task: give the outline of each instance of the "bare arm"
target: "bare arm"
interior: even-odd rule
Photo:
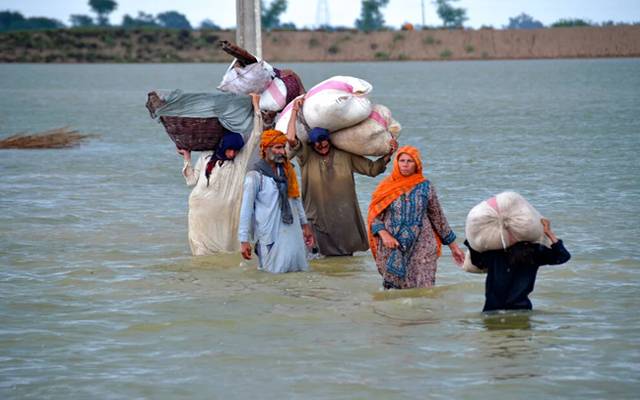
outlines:
[[[304,97],[301,97],[294,100],[291,112],[291,115],[288,123],[286,135],[290,147],[293,148],[297,146],[299,141],[297,137],[296,126],[297,117],[301,107],[304,102]]]
[[[555,234],[551,229],[550,220],[546,219],[547,218],[542,218],[541,221],[543,228],[544,233],[550,240],[552,244],[556,243],[558,240],[557,236]]]
[[[252,100],[253,110],[254,108],[254,113],[258,113],[259,114],[261,112],[259,107],[260,95],[255,93],[251,93],[250,95]]]

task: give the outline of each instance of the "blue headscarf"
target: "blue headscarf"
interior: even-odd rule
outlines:
[[[223,136],[216,152],[216,157],[219,160],[228,160],[225,154],[225,150],[232,149],[238,151],[244,146],[244,142],[243,137],[239,133],[231,132],[227,132]]]
[[[226,132],[222,138],[215,153],[211,157],[207,163],[205,171],[205,175],[207,180],[207,186],[209,186],[209,179],[216,162],[220,161],[221,165],[225,161],[230,159],[226,157],[225,150],[232,149],[238,151],[244,146],[244,142],[243,137],[239,133],[231,132]]]
[[[320,142],[324,140],[329,140],[329,130],[324,128],[316,127],[310,131],[309,136],[309,141],[312,143],[316,143]]]

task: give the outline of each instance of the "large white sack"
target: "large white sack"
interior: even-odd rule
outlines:
[[[504,192],[480,203],[471,209],[466,220],[465,231],[466,237],[473,249],[479,252],[490,250],[504,249],[520,241],[536,242],[548,245],[540,220],[543,216],[520,195],[514,192]]]
[[[276,77],[261,94],[259,103],[259,107],[261,110],[272,111],[281,111],[286,105],[287,90],[285,84],[281,79]]]
[[[391,148],[390,143],[392,139],[397,139],[400,133],[401,125],[396,121],[392,117],[391,111],[384,105],[374,105],[371,113],[365,120],[354,126],[339,130],[330,135],[330,139],[333,145],[338,148],[352,153],[367,156],[382,156],[388,154]]]
[[[273,67],[264,61],[260,61],[243,67],[238,66],[235,59],[229,67],[223,77],[218,89],[222,91],[239,94],[262,93],[271,83],[275,75]]]
[[[306,93],[304,106],[302,111],[306,122],[310,128],[321,127],[333,132],[355,125],[367,118],[372,110],[372,104],[366,96],[373,88],[368,82],[357,78],[346,76],[334,76],[314,86]]]

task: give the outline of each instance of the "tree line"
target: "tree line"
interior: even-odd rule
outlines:
[[[185,15],[177,11],[171,10],[154,15],[139,11],[137,16],[124,15],[121,24],[115,26],[123,28],[138,28],[195,29]],[[25,17],[19,12],[7,10],[0,12],[0,32],[5,31],[59,29],[69,27],[59,20],[43,17]],[[113,0],[89,0],[88,5],[95,15],[74,14],[69,17],[70,28],[104,27],[113,26],[109,24],[109,15],[117,9],[117,2]],[[366,32],[378,30],[394,30],[386,25],[382,11],[388,4],[390,0],[362,0],[360,16],[354,21],[355,28]],[[442,22],[442,26],[428,27],[420,27],[424,29],[435,28],[462,29],[468,19],[466,9],[454,6],[457,0],[433,0],[438,15]],[[268,4],[261,0],[261,20],[263,29],[297,30],[296,24],[289,22],[282,22],[281,18],[288,5],[288,0],[270,0]],[[534,29],[545,28],[545,25],[526,13],[508,19],[509,23],[502,28],[508,29]],[[548,27],[601,26],[628,25],[609,21],[598,24],[581,19],[560,19]],[[208,18],[199,24],[199,29],[221,30],[220,26]],[[316,29],[331,30],[349,29],[348,27],[321,26]],[[406,23],[402,29],[414,29],[412,24]],[[488,25],[481,28],[493,28]]]

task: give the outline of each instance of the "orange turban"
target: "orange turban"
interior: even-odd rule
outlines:
[[[287,144],[287,138],[285,134],[278,130],[272,129],[263,131],[261,138],[260,148],[263,155],[264,156],[266,148],[278,144]]]
[[[273,129],[263,131],[261,138],[260,148],[263,159],[266,157],[266,148],[279,144],[286,144],[288,140],[286,135],[282,132],[278,130]],[[300,197],[300,191],[294,167],[289,160],[285,158],[284,167],[288,183],[288,196],[292,198]]]
[[[373,236],[371,228],[374,220],[378,215],[382,214],[387,207],[402,195],[408,193],[417,185],[427,180],[423,175],[421,156],[418,149],[412,146],[403,146],[398,149],[394,161],[392,174],[381,181],[373,193],[371,202],[368,211],[368,231],[370,248],[375,259],[377,251],[377,239]],[[416,163],[416,169],[415,173],[409,176],[403,176],[400,172],[398,161],[401,154],[408,154]],[[437,242],[438,256],[441,254],[441,240],[436,232],[435,237]]]

